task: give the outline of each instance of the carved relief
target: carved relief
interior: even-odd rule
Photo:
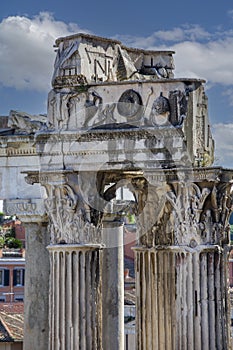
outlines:
[[[222,242],[228,242],[228,231],[227,229],[230,215],[233,209],[233,195],[228,184],[208,184],[208,187],[202,183],[178,182],[163,184],[162,183],[155,186],[148,185],[148,191],[144,193],[144,198],[143,200],[143,191],[140,196],[140,203],[144,202],[143,209],[138,217],[139,223],[140,241],[142,245],[149,247],[157,245],[188,245],[192,247],[202,244],[222,244]]]
[[[200,152],[203,148],[204,143],[205,145],[205,128],[204,130],[205,125],[204,121],[204,117],[202,115],[201,117],[197,116],[196,119],[196,125],[197,129],[196,134],[196,147]]]
[[[15,134],[33,134],[43,129],[45,129],[45,118],[42,116],[33,116],[28,114],[28,113],[11,110],[10,113],[8,121],[8,127],[15,129]]]
[[[69,76],[80,73],[81,72],[77,71],[78,67],[80,71],[80,56],[78,52],[78,46],[79,46],[77,41],[73,41],[67,46],[68,45],[63,45],[62,49],[58,50],[57,53],[55,62],[54,67],[54,72],[52,80],[53,85],[57,83],[56,78],[62,76]]]
[[[169,204],[166,201],[167,184],[162,182],[154,186],[148,183],[146,179],[142,178],[136,178],[132,179],[132,183],[136,196],[135,212],[137,216],[138,230],[139,240],[142,245],[149,247],[156,245],[165,244],[173,244],[173,232],[171,229],[169,220],[170,212]]]
[[[188,95],[184,92],[178,91],[170,91],[168,97],[163,96],[163,93],[161,92],[159,97],[154,100],[148,120],[145,120],[146,124],[157,126],[181,126],[187,113],[187,107]]]
[[[45,185],[47,191],[48,197],[45,201],[45,206],[51,222],[50,227],[51,237],[51,241],[53,244],[62,243],[100,243],[100,229],[92,224],[91,219],[90,207],[84,202],[80,194],[76,193],[72,187],[67,184],[61,185]]]
[[[170,185],[170,190],[167,194],[167,198],[172,206],[172,215],[174,222],[174,230],[176,233],[175,238],[177,244],[189,244],[195,241],[199,244],[202,242],[201,231],[204,227],[200,220],[205,206],[206,200],[209,195],[211,191],[209,188],[200,188],[196,183],[182,184]]]
[[[84,86],[94,82],[100,83],[106,81],[113,81],[149,79],[157,80],[162,78],[164,79],[173,77],[173,72],[174,67],[172,55],[173,51],[167,51],[161,52],[132,49],[122,45],[119,41],[92,36],[85,34],[79,34],[68,38],[61,38],[56,41],[57,47],[57,54],[55,62],[52,83],[54,87],[58,88],[62,86],[75,86],[80,85]]]
[[[211,133],[208,118],[207,98],[204,91],[204,89],[202,86],[197,90],[196,97],[197,102],[195,108],[196,112],[194,116],[195,137],[194,139],[196,160],[195,164],[198,166],[211,166],[214,160],[214,144]]]
[[[130,90],[126,90],[121,96],[117,104],[117,109],[120,115],[124,117],[128,120],[141,118],[142,108],[142,100],[140,94],[135,91],[131,89]]]
[[[151,106],[151,98],[156,96],[152,84],[142,95],[137,91],[133,89],[127,89],[117,98],[116,92],[119,93],[117,88],[113,87],[104,89],[92,88],[88,88],[84,91],[80,92],[70,89],[71,90],[57,91],[53,90],[49,93],[48,100],[48,108],[47,125],[49,129],[66,130],[73,130],[79,128],[95,127],[110,124],[110,129],[113,124],[123,125],[128,124],[140,127],[147,126],[181,126],[186,115],[187,111],[187,94],[178,90],[169,92],[169,96],[165,97],[162,92],[160,93]],[[113,100],[110,100],[108,94],[114,94]]]
[[[114,61],[113,64],[113,68],[115,64],[116,66],[116,76],[119,81],[130,79],[133,77],[135,79],[139,79],[140,77],[138,73],[138,71],[130,57],[125,49],[122,49],[120,45],[117,45],[117,49],[115,57],[116,57],[116,65]]]
[[[170,111],[170,121],[173,126],[180,125],[184,122],[183,121],[186,116],[187,112],[188,96],[188,92],[182,92],[179,90],[175,90],[177,91],[170,91],[169,93],[169,97],[168,97],[171,110]]]
[[[71,87],[79,85],[83,86],[87,85],[87,80],[85,76],[81,74],[79,74],[77,75],[59,76],[54,79],[53,86],[56,88],[67,87]]]
[[[94,92],[89,92],[86,99],[84,107],[85,107],[85,120],[83,125],[84,127],[88,126],[89,123],[94,117],[97,113],[97,111],[102,109],[103,100],[99,95],[97,92],[93,91]]]
[[[94,90],[90,90],[85,93],[71,93],[67,94],[61,93],[57,93],[53,91],[50,92],[48,102],[48,113],[47,124],[49,129],[65,130],[69,129],[74,129],[84,127],[93,127],[110,123],[117,122],[114,116],[114,112],[116,105],[115,103],[103,105],[103,100],[101,96]]]
[[[163,96],[163,93],[161,92],[160,96],[155,100],[152,106],[151,113],[149,118],[150,122],[154,125],[163,125],[168,123],[168,119],[170,114],[170,109],[169,100]]]
[[[44,204],[42,199],[38,199],[26,200],[28,199],[22,200],[17,199],[15,200],[5,200],[4,203],[4,212],[8,215],[16,215],[21,218],[27,216],[43,216],[45,215],[45,211]]]
[[[48,111],[47,122],[48,128],[56,129],[58,130],[62,130],[60,129],[66,130],[68,126],[69,118],[69,104],[70,94],[64,93],[58,93],[52,90],[49,94],[48,101]]]
[[[233,194],[231,184],[227,184],[222,183],[224,184],[219,184],[218,186],[213,188],[211,194],[211,209],[212,214],[213,228],[216,233],[220,234],[220,237],[216,237],[216,238],[227,239],[227,237],[224,237],[226,229],[227,228],[229,223],[229,219],[233,209]]]

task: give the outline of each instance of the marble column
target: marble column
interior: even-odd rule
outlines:
[[[161,177],[161,182],[157,181],[152,183],[153,178],[148,177],[152,184],[148,190],[143,209],[139,217],[138,234],[138,247],[135,248],[136,262],[137,318],[137,350],[151,349],[149,350],[231,350],[230,325],[230,310],[228,290],[228,268],[229,232],[227,228],[229,217],[233,207],[232,173],[217,169],[193,169],[191,174],[185,171],[181,174],[182,181],[177,181],[176,174],[171,172]],[[139,204],[142,195],[138,199]]]
[[[26,258],[25,281],[24,322],[24,350],[29,350],[33,349],[42,350],[47,350],[48,346],[49,324],[48,320],[49,310],[49,274],[50,270],[49,265],[49,256],[46,247],[49,242],[49,238],[47,228],[47,222],[42,221],[40,222],[33,222],[33,218],[31,218],[31,222],[27,223],[23,222],[26,232]]]
[[[170,267],[175,267],[175,256],[174,252],[161,249],[135,249],[136,263],[136,279],[137,301],[137,328],[136,332],[137,338],[137,349],[165,349],[176,349],[172,346],[175,342],[176,313],[175,304],[176,293],[175,282],[175,269]]]
[[[46,248],[49,243],[49,236],[47,228],[47,218],[44,212],[43,202],[39,199],[34,199],[30,200],[7,200],[4,204],[4,210],[8,215],[12,215],[16,214],[25,228],[26,247],[25,266],[25,277],[24,300],[24,350],[30,350],[34,349],[41,350],[48,350],[49,324],[49,275],[50,271],[49,266],[49,255]]]
[[[50,331],[49,338],[49,350],[74,350],[78,349],[87,350],[99,350],[102,348],[101,339],[101,313],[100,286],[101,275],[99,269],[101,257],[100,247],[93,245],[84,245],[70,244],[64,245],[52,245],[48,246],[50,257],[51,276],[50,277],[50,314],[49,327]]]
[[[166,248],[136,249],[137,294],[137,349],[192,350],[200,349],[211,350],[228,350],[230,342],[226,320],[227,300],[227,284],[225,270],[226,264],[224,251],[217,246],[205,247],[200,247],[196,250],[189,247],[175,247]]]
[[[103,350],[124,350],[124,278],[123,267],[124,261],[123,238],[123,225],[121,221],[107,221],[106,218],[103,222],[103,240],[105,248],[103,250],[103,264],[102,289],[103,311]]]
[[[44,202],[49,221],[49,229],[50,239],[48,249],[50,260],[49,311],[49,350],[74,350],[78,349],[87,350],[102,350],[102,292],[101,288],[102,282],[102,237],[98,214],[85,201],[79,185],[79,174],[72,171],[53,171],[44,173],[32,173],[27,176],[27,182],[33,184],[39,182],[45,187],[47,197]]]

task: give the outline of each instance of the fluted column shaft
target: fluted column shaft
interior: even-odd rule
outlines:
[[[166,248],[136,249],[137,299],[137,350],[147,349],[156,350],[160,349],[167,350],[228,350],[229,337],[226,316],[227,300],[226,291],[225,254],[219,247],[212,246],[208,247],[199,247],[198,250],[182,247],[172,247]]]
[[[50,286],[50,323],[49,350],[74,350],[78,349],[87,350],[98,350],[102,348],[101,341],[101,301],[99,297],[100,277],[100,267],[101,253],[98,246],[78,245],[56,245],[48,247],[50,254],[50,267],[51,271]]]

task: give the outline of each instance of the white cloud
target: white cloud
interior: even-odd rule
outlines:
[[[198,25],[184,25],[179,28],[175,28],[172,30],[163,31],[159,31],[154,33],[154,37],[161,40],[168,41],[178,42],[188,40],[192,41],[199,40],[208,39],[211,35]]]
[[[224,95],[228,97],[229,105],[232,106],[233,106],[233,86],[232,88],[227,89],[223,92],[223,96]]]
[[[233,10],[229,10],[228,13],[228,14],[232,19],[233,17]]]
[[[177,44],[172,47],[176,53],[175,58],[176,72],[176,76],[186,76],[203,78],[213,84],[220,84],[226,86],[233,85],[233,62],[232,58],[233,54],[233,36],[222,40],[213,41],[209,41],[206,43],[192,42],[188,41]]]
[[[210,33],[206,31],[198,25],[184,25],[179,28],[175,28],[168,31],[158,31],[147,37],[116,36],[118,39],[131,46],[141,47],[143,48],[159,50],[174,50],[176,53],[174,57],[175,61],[175,71],[176,77],[202,78],[208,81],[212,84],[221,84],[225,86],[233,85],[233,32],[231,31],[222,32],[219,30],[214,33]]]
[[[215,142],[216,149],[215,152],[215,164],[223,166],[227,168],[232,168],[233,166],[233,123],[223,124],[225,123],[217,123],[212,126],[212,131]]]
[[[19,89],[28,89],[47,92],[50,88],[50,82],[53,71],[53,64],[55,57],[53,49],[53,44],[58,37],[72,34],[78,32],[87,32],[74,23],[67,24],[61,21],[56,21],[51,14],[44,12],[32,18],[24,16],[13,16],[5,18],[0,23],[0,85],[12,87]],[[123,36],[115,36],[120,40],[127,45],[140,48],[153,49],[174,50],[176,53],[174,57],[176,66],[175,73],[176,77],[202,78],[207,80],[209,85],[220,84],[225,87],[225,94],[229,99],[229,103],[233,106],[233,59],[233,30],[224,32],[219,30],[211,34],[198,25],[182,25],[181,27],[177,27],[170,30],[161,30],[153,33],[147,37],[136,37],[127,35]],[[228,14],[233,16],[233,10]]]
[[[183,25],[180,27],[176,27],[170,30],[161,30],[153,33],[147,37],[138,37],[127,35],[118,35],[114,37],[122,41],[128,45],[131,46],[148,49],[152,49],[164,43],[164,45],[169,45],[180,42],[188,40],[189,41],[201,41],[209,39],[211,36],[211,34],[198,25]]]
[[[13,16],[3,19],[0,23],[0,85],[14,87],[20,89],[32,89],[40,91],[47,91],[50,87],[50,79],[52,74],[54,57],[53,46],[56,38],[80,31],[87,32],[87,30],[81,30],[77,25],[72,23],[68,24],[54,19],[51,14],[44,12],[31,19],[24,16]],[[184,25],[170,30],[162,30],[155,32],[148,37],[116,36],[121,41],[130,46],[152,49],[167,49],[175,51],[175,77],[204,78],[211,84],[221,84],[227,86],[233,85],[233,31],[210,33],[206,31],[198,25]]]
[[[81,30],[77,25],[72,23],[68,24],[54,19],[51,14],[44,12],[31,19],[23,16],[13,16],[3,19],[0,23],[0,84],[4,86],[20,89],[31,89],[41,91],[49,91],[50,79],[53,69],[54,56],[53,46],[56,39],[61,36],[69,35],[73,33],[87,30]]]

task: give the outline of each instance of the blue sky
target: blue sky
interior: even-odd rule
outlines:
[[[209,115],[216,144],[216,165],[221,165],[233,168],[233,4],[228,0],[219,1],[197,0],[188,2],[183,0],[162,2],[154,1],[147,1],[141,2],[122,0],[116,2],[102,1],[77,1],[42,0],[37,2],[29,1],[10,0],[1,2],[0,7],[0,115],[8,115],[11,109],[20,110],[33,114],[46,113],[47,95],[50,89],[50,81],[53,69],[54,56],[53,45],[57,37],[81,31],[107,37],[117,38],[127,45],[151,49],[171,49],[175,51],[176,77],[193,77],[206,79],[206,90],[209,100]]]

